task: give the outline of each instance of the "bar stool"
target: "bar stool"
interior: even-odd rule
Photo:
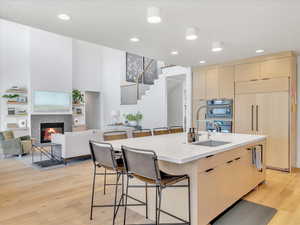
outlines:
[[[115,224],[116,215],[120,206],[124,206],[125,193],[124,192],[124,180],[123,178],[125,173],[127,174],[121,154],[115,151],[114,150],[111,144],[101,142],[91,141],[89,142],[94,168],[93,178],[92,191],[92,196],[90,214],[90,220],[94,219],[93,218],[93,207],[114,207],[113,216],[113,224]],[[110,171],[114,171],[116,175],[116,183],[110,185],[115,185],[115,193],[114,204],[104,205],[94,205],[95,185],[96,175],[104,175],[104,173],[97,173],[97,169],[102,167]],[[130,198],[139,203],[135,204],[129,204],[132,206],[145,206],[147,211],[148,206],[148,202],[146,197],[146,203],[131,196],[125,196]],[[122,193],[119,200],[117,205],[118,191],[118,186],[122,185]],[[122,182],[120,185],[119,182],[122,176]],[[147,187],[145,190],[147,196]]]
[[[152,131],[149,129],[143,129],[139,130],[134,130],[132,133],[132,134],[134,138],[139,137],[153,136],[152,135]]]
[[[184,132],[184,130],[182,126],[172,126],[169,128],[171,134],[172,133],[180,133]]]
[[[126,172],[132,174],[136,178],[141,181],[145,182],[151,185],[156,188],[156,205],[155,216],[156,214],[155,223],[156,225],[160,225],[160,213],[163,213],[181,222],[176,224],[191,224],[190,195],[190,179],[188,175],[171,175],[164,172],[159,169],[158,161],[157,156],[155,152],[150,150],[144,150],[138,149],[122,146],[122,153],[125,169],[126,167]],[[188,221],[161,209],[162,190],[170,187],[184,187],[188,188]],[[122,223],[126,225],[127,207],[127,196],[125,199],[124,222]],[[127,176],[127,183],[125,196],[129,195],[128,194],[128,188],[131,188],[130,181],[130,176]],[[187,185],[175,185],[179,182],[183,181],[187,179]],[[176,223],[169,223],[174,224]]]
[[[108,131],[103,133],[103,137],[104,141],[119,140],[123,139],[127,139],[128,137],[127,132],[122,130],[116,130],[114,131]],[[108,186],[115,185],[113,184],[108,184],[107,181],[107,175],[116,175],[116,173],[108,173],[105,167],[104,171],[105,169],[103,176],[104,174],[104,188],[103,190],[105,196],[106,192],[106,187]],[[122,179],[124,178],[123,176]]]
[[[159,128],[153,128],[153,135],[157,135],[170,134],[170,131],[168,127],[161,127]]]

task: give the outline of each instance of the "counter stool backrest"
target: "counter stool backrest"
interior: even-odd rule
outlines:
[[[109,132],[104,132],[103,135],[104,141],[119,140],[123,139],[127,139],[128,138],[127,133],[126,131],[107,131]]]
[[[98,142],[94,141],[89,141],[92,159],[95,165],[99,165],[106,168],[115,169],[117,166],[113,148],[111,144],[107,143]]]
[[[184,130],[182,126],[172,126],[168,129],[170,129],[170,133],[180,133],[184,132]]]
[[[134,130],[132,134],[134,138],[135,137],[141,137],[152,136],[152,131],[149,129],[142,129],[140,130]]]
[[[170,131],[168,127],[161,127],[159,128],[153,128],[153,135],[157,135],[170,134]]]
[[[161,180],[159,167],[158,165],[157,156],[155,152],[150,150],[144,150],[132,148],[124,146],[122,146],[122,153],[125,166],[127,172],[132,173],[135,175],[150,179],[155,181],[158,182]]]

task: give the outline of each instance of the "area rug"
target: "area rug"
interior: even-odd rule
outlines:
[[[267,225],[276,213],[277,211],[276,209],[258,204],[244,200],[240,200],[221,215],[213,221],[210,223],[213,225]]]

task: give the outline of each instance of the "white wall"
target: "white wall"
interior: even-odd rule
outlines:
[[[31,90],[42,90],[55,91],[72,92],[72,39],[70,38],[59,35],[36,29],[30,28],[30,57],[31,61],[30,65],[31,71]]]
[[[30,70],[29,43],[30,39],[29,32],[29,27],[7,21],[3,20],[0,20],[0,95],[2,96],[4,91],[8,89],[13,86],[26,87],[28,88],[29,82]],[[1,97],[0,112],[0,129],[4,129],[5,125],[4,120],[7,113],[5,101]]]
[[[101,54],[102,50],[101,46],[83,41],[73,40],[73,89],[77,89],[85,91],[100,91],[101,64]]]
[[[101,76],[100,80],[101,86],[101,99],[102,121],[103,121],[102,126],[104,126],[112,122],[111,119],[111,111],[120,109],[121,100],[120,93],[120,85],[121,77],[124,76],[126,66],[124,54],[122,51],[105,47],[102,47],[101,68]]]

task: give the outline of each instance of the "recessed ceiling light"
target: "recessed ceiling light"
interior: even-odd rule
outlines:
[[[262,49],[258,49],[257,51],[256,49],[256,53],[263,53],[265,51]]]
[[[205,64],[207,62],[205,60],[201,60],[199,63],[201,64]]]
[[[197,30],[194,28],[188,28],[186,31],[186,40],[196,40],[198,38],[197,34]]]
[[[141,40],[137,37],[133,37],[129,39],[131,40],[129,41],[134,42],[139,42]]]
[[[71,19],[69,15],[65,14],[59,14],[57,17],[62,20],[65,20],[66,21]]]
[[[160,16],[160,9],[156,7],[149,7],[147,10],[147,19],[148,23],[151,23],[155,24],[160,23],[162,20]]]
[[[175,50],[171,52],[171,55],[178,55],[179,53],[179,52]]]
[[[214,52],[219,52],[223,50],[223,46],[222,42],[216,41],[217,42],[213,42],[212,45],[212,49],[210,49]]]

